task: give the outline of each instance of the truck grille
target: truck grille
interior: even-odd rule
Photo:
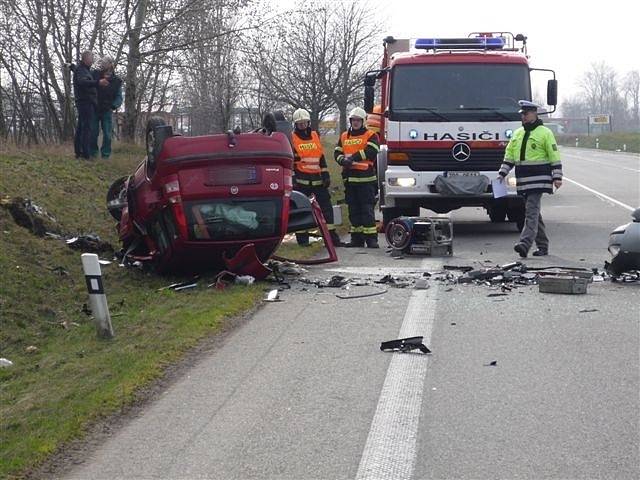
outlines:
[[[445,171],[449,170],[454,171],[498,171],[504,157],[504,149],[471,149],[471,156],[465,161],[458,161],[453,158],[451,148],[445,149],[427,149],[406,151],[409,156],[409,165],[412,171]]]

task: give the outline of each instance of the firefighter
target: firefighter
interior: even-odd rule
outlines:
[[[343,246],[340,238],[335,229],[332,204],[329,191],[330,183],[330,178],[320,138],[317,132],[310,129],[310,115],[306,109],[297,109],[293,114],[294,129],[291,135],[291,139],[294,153],[294,171],[293,188],[308,196],[314,195],[320,206],[333,242],[334,246]],[[297,232],[296,237],[298,244],[304,246],[309,245],[309,232]]]
[[[551,130],[543,125],[538,116],[538,105],[529,101],[519,100],[522,127],[516,129],[505,150],[505,157],[498,173],[498,180],[502,182],[511,169],[515,166],[518,194],[525,196],[525,223],[518,242],[513,249],[523,258],[527,257],[529,250],[535,241],[538,250],[533,252],[533,256],[544,256],[549,254],[549,241],[541,214],[541,198],[543,193],[553,193],[553,186],[557,189],[562,186],[562,167],[556,141]]]
[[[343,168],[342,175],[345,186],[345,197],[349,212],[351,240],[347,247],[360,247],[379,248],[374,212],[377,191],[376,160],[379,149],[379,142],[377,134],[373,131],[366,128],[365,124],[366,112],[361,108],[354,108],[349,115],[350,128],[342,133],[334,152],[335,161]]]

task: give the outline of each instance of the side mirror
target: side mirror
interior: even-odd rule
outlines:
[[[375,87],[366,85],[364,88],[364,110],[368,113],[372,113],[374,106],[374,88]]]
[[[556,79],[549,79],[547,86],[547,104],[549,105],[556,106],[557,104],[558,83]]]
[[[295,190],[291,192],[288,223],[287,229],[287,233],[292,233],[297,231],[313,229],[317,227],[314,217],[311,203],[308,197],[302,193]]]

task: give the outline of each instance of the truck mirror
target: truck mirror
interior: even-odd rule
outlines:
[[[549,79],[547,86],[547,104],[549,105],[556,106],[557,104],[558,83],[556,79]]]
[[[371,113],[373,111],[374,103],[374,87],[372,86],[366,85],[364,88],[364,108],[367,113]]]

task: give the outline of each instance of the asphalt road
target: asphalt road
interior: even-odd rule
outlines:
[[[335,295],[377,292],[382,286],[353,287],[349,290],[321,289],[298,283],[281,294],[282,302],[267,304],[230,336],[221,347],[204,358],[181,379],[65,476],[73,479],[214,478],[228,479],[439,478],[600,478],[623,479],[640,477],[639,347],[640,285],[621,285],[608,282],[590,284],[588,295],[539,294],[536,287],[522,287],[503,297],[486,297],[494,291],[483,285],[444,285],[432,279],[428,290],[389,288],[387,293],[363,299],[339,299]],[[569,179],[556,195],[543,198],[543,214],[549,231],[552,256],[526,260],[529,266],[551,265],[601,267],[608,256],[606,248],[609,231],[630,219],[628,208],[640,205],[639,156],[562,148],[566,175]],[[387,273],[406,274],[440,270],[443,264],[483,266],[516,260],[512,247],[518,236],[512,224],[491,224],[482,210],[464,209],[451,214],[456,228],[453,258],[406,257],[395,261],[381,250],[340,249],[340,263],[311,269],[307,278],[325,278],[333,274],[376,279]],[[402,335],[423,335],[434,355],[403,355],[379,352],[379,343]]]

